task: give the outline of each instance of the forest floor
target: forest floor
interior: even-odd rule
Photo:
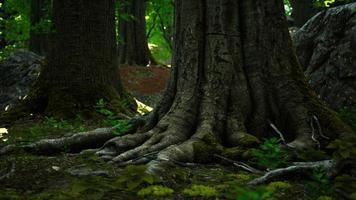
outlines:
[[[149,67],[137,66],[121,66],[120,69],[120,73],[123,85],[130,92],[140,101],[149,106],[153,108],[155,104],[159,99],[161,94],[165,88],[170,75],[170,68],[163,66],[153,66]]]
[[[70,154],[66,153],[48,156],[33,155],[22,152],[18,152],[7,156],[0,156],[0,200],[24,199],[37,200],[97,200],[101,199],[105,200],[114,199],[120,200],[153,199],[187,199],[197,200],[220,199],[255,200],[269,199],[310,200],[318,199],[322,194],[317,182],[296,177],[289,178],[288,181],[278,180],[253,189],[246,187],[246,183],[258,176],[239,170],[228,163],[208,164],[203,165],[197,164],[190,167],[173,167],[165,174],[160,177],[149,175],[145,173],[146,166],[129,166],[125,168],[113,164],[109,164],[100,159],[94,153],[86,152],[79,154]],[[8,129],[9,134],[0,135],[0,147],[9,144],[25,144],[47,138],[54,138],[71,135],[71,133],[87,131],[102,126],[99,122],[83,121],[80,117],[72,121],[59,120],[48,117],[29,121],[20,121]],[[123,85],[141,101],[152,106],[156,102],[164,88],[169,76],[170,68],[158,67],[137,67],[127,66],[121,68],[121,74]],[[326,197],[320,199],[327,200],[331,198]]]

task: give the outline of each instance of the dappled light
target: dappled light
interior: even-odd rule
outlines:
[[[5,128],[0,128],[0,140],[5,141],[3,138],[6,137],[4,136],[8,134],[8,130]]]

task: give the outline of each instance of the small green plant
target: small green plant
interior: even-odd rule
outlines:
[[[212,187],[203,185],[192,185],[191,188],[187,188],[183,190],[183,194],[184,194],[191,197],[203,197],[208,198],[217,197],[218,195],[218,193],[216,189]]]
[[[337,139],[330,143],[327,147],[328,148],[334,150],[333,157],[336,160],[350,159],[355,158],[356,154],[356,136],[354,135],[349,135],[349,136],[345,138]]]
[[[152,185],[138,191],[137,195],[140,197],[152,197],[156,199],[159,198],[165,199],[168,197],[172,196],[172,195],[174,191],[170,188],[164,186],[158,185]]]
[[[236,200],[272,200],[274,199],[272,196],[272,192],[267,189],[264,187],[258,187],[254,189],[249,188],[245,187],[238,187],[236,188],[237,196]]]
[[[124,120],[118,119],[118,118],[114,112],[109,109],[108,108],[108,103],[103,99],[99,99],[95,107],[96,107],[96,111],[104,116],[105,118],[102,122],[103,126],[106,126],[115,127],[115,129],[114,134],[119,135],[120,135],[130,130],[132,126],[129,122],[128,120]]]
[[[307,191],[311,196],[316,197],[317,197],[330,194],[332,190],[332,185],[329,178],[324,168],[319,168],[314,170],[313,171],[311,175],[311,180],[306,182],[306,185]]]
[[[280,139],[273,137],[274,138],[266,139],[262,145],[260,145],[260,149],[252,149],[252,155],[254,158],[253,162],[259,166],[259,167],[267,169],[275,169],[279,167],[284,166],[288,163],[289,157],[289,153],[280,146]]]
[[[157,181],[157,177],[154,176],[150,174],[146,173],[147,166],[143,165],[129,165],[125,167],[125,168],[122,172],[120,178],[116,180],[114,184],[119,186],[130,191],[134,190],[140,186],[144,185],[144,184],[148,185],[152,185],[153,183]]]
[[[57,119],[53,117],[45,117],[45,119],[42,123],[44,124],[42,125],[48,126],[59,129],[72,129],[73,127],[68,121],[61,119]]]

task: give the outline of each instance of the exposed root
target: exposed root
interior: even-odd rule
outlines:
[[[307,162],[299,162],[293,163],[293,165],[285,168],[281,168],[267,172],[266,174],[261,177],[255,179],[248,183],[250,185],[257,185],[265,183],[270,181],[275,178],[280,177],[291,174],[300,173],[310,170],[321,168],[325,169],[328,175],[331,176],[333,168],[335,167],[335,162],[332,160],[323,160],[325,161]]]
[[[86,132],[81,133],[77,133],[71,136],[54,139],[45,139],[31,144],[20,146],[14,146],[12,145],[4,147],[0,150],[0,155],[7,154],[12,152],[18,149],[22,149],[28,152],[50,155],[50,154],[54,154],[62,152],[79,152],[84,149],[99,148],[107,141],[114,137],[115,137],[114,128],[99,128],[94,130]]]

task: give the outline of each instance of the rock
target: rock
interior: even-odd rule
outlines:
[[[309,83],[316,91],[324,101],[331,105],[333,109],[338,110],[344,106],[356,106],[356,2],[328,9],[317,14],[306,23],[303,27],[293,34],[293,40],[296,48],[296,52]]]
[[[30,88],[37,78],[39,74],[41,65],[44,63],[44,59],[41,57],[31,52],[24,50],[19,50],[10,55],[7,59],[0,63],[0,111],[2,111],[6,108],[7,109],[17,104],[20,100],[26,96]]]

